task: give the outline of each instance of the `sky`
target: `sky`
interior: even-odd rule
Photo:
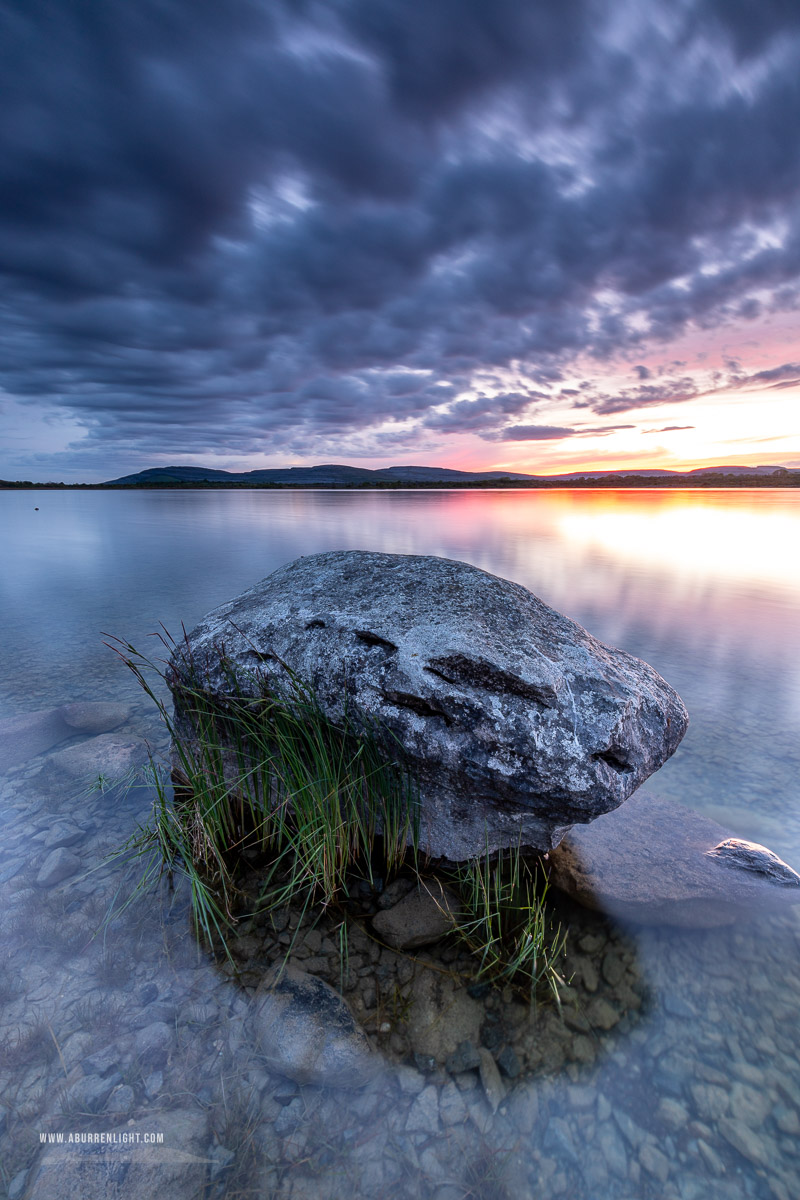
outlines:
[[[93,482],[161,464],[206,465],[229,470],[333,462],[373,467],[409,463],[554,474],[582,469],[689,468],[715,463],[800,465],[800,4],[795,0],[557,0],[135,0],[2,0],[0,15],[0,478]]]

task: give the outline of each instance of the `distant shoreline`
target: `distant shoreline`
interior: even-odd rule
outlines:
[[[649,489],[695,490],[756,488],[789,489],[800,487],[800,471],[786,471],[769,475],[729,475],[721,474],[695,475],[688,479],[671,476],[605,476],[601,478],[583,477],[568,481],[539,479],[535,481],[507,479],[495,479],[484,481],[391,481],[348,483],[267,483],[214,481],[149,482],[127,484],[69,484],[60,482],[0,481],[0,491],[73,490],[137,491],[168,490],[257,490],[372,491],[423,490],[504,490]]]

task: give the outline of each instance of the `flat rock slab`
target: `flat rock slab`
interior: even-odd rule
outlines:
[[[208,614],[174,653],[168,678],[173,692],[179,737],[191,743],[191,703],[186,690],[198,685],[223,704],[235,672],[244,695],[260,695],[265,681],[273,689],[285,688],[287,668],[312,687],[325,714],[338,721],[346,710],[366,713],[394,733],[421,788],[420,841],[424,852],[458,861],[518,843],[546,850],[557,844],[569,826],[590,820],[617,807],[676,750],[689,721],[681,699],[650,666],[629,654],[603,644],[521,586],[460,562],[437,557],[342,551],[304,557],[274,572],[251,590]]]
[[[88,781],[101,776],[110,783],[121,779],[142,766],[148,761],[147,745],[139,738],[122,736],[114,734],[103,734],[59,751],[51,757],[47,765],[48,769],[75,781]]]
[[[422,882],[405,895],[398,903],[377,913],[372,920],[373,929],[379,938],[394,949],[414,949],[437,942],[453,931],[461,905],[459,899],[454,892],[434,878]]]
[[[46,751],[68,739],[80,735],[93,735],[115,729],[129,717],[129,709],[124,705],[112,702],[93,702],[81,701],[54,708],[34,711],[0,721],[0,771],[8,770]]]
[[[256,993],[251,1021],[254,1036],[269,1069],[298,1083],[351,1089],[363,1086],[374,1077],[380,1061],[343,998],[326,982],[290,964],[284,967],[276,965],[264,977]]]
[[[638,923],[704,928],[729,924],[750,917],[767,907],[785,903],[800,903],[800,876],[764,846],[734,838],[718,823],[691,810],[646,793],[639,793],[616,811],[603,816],[589,826],[575,827],[549,856],[551,882],[584,905]]]

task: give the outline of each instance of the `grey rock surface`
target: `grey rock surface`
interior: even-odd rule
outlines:
[[[96,779],[99,775],[110,782],[121,779],[131,771],[143,766],[148,760],[147,745],[139,738],[124,737],[114,734],[103,734],[59,751],[48,761],[48,769],[75,781]]]
[[[112,702],[91,702],[81,701],[54,708],[25,713],[0,721],[0,773],[48,750],[66,740],[81,735],[93,735],[115,729],[129,717],[129,709],[124,705]]]
[[[549,856],[551,882],[585,905],[634,922],[699,928],[720,926],[750,918],[770,905],[800,902],[800,877],[767,848],[733,839],[723,827],[705,816],[642,791],[617,810],[584,827],[575,827]],[[736,849],[720,852],[733,844]],[[765,864],[757,870],[753,864]]]
[[[64,847],[60,847],[51,851],[46,857],[43,862],[36,879],[37,886],[45,887],[53,886],[74,874],[80,867],[80,858],[72,851]]]
[[[258,675],[281,688],[287,668],[313,687],[326,714],[339,719],[345,703],[380,721],[397,737],[421,786],[421,846],[430,855],[462,860],[492,850],[520,842],[544,850],[556,845],[571,824],[587,822],[617,807],[676,750],[689,721],[680,698],[651,667],[629,654],[605,645],[522,587],[461,562],[436,557],[343,551],[303,557],[276,571],[253,588],[207,615],[173,656],[170,674],[180,737],[191,738],[191,726],[182,704],[181,680],[201,678],[210,695],[223,698],[231,683],[220,653],[238,669],[245,693],[258,694]]]
[[[376,1072],[379,1060],[343,998],[326,982],[290,964],[272,968],[263,979],[256,993],[251,1021],[254,1037],[270,1069],[302,1084],[313,1084],[345,1088],[357,1088],[369,1082]]]
[[[380,911],[373,917],[372,926],[377,936],[386,944],[397,949],[413,949],[437,942],[452,931],[461,905],[459,899],[454,892],[434,878],[422,882],[392,907]]]

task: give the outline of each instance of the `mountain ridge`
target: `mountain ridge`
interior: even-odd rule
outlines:
[[[189,466],[154,467],[107,481],[102,486],[127,487],[141,485],[208,483],[239,485],[318,486],[340,487],[376,484],[486,483],[504,481],[540,483],[568,482],[583,479],[603,479],[620,477],[689,479],[711,475],[766,476],[787,471],[786,467],[776,466],[749,467],[721,465],[706,468],[695,468],[685,472],[660,468],[576,471],[555,475],[538,475],[499,470],[474,472],[434,466],[404,465],[374,470],[342,464],[322,464],[309,467],[265,468],[242,472],[229,472],[213,468]]]

